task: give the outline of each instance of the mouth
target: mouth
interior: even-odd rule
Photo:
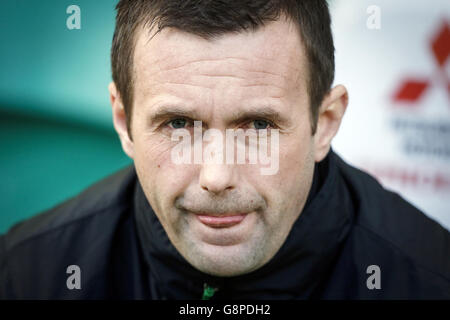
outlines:
[[[197,214],[196,216],[199,221],[205,225],[214,228],[228,228],[236,225],[241,223],[246,217],[248,213],[246,213],[238,214],[228,214],[217,216],[219,215]]]
[[[257,229],[258,217],[257,213],[253,211],[249,212],[245,211],[225,212],[218,213],[214,212],[202,211],[204,212],[189,212],[187,217],[190,228],[191,236],[198,240],[201,243],[218,247],[229,246],[233,246],[241,244],[247,241],[255,234],[255,230]]]

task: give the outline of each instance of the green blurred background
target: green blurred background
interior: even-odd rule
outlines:
[[[114,7],[117,0],[0,0],[0,34],[1,38],[0,63],[0,164],[0,233],[4,232],[15,223],[51,207],[76,194],[92,183],[131,163],[122,151],[112,125],[107,86],[111,79],[109,52],[114,28]],[[69,30],[65,24],[69,15],[66,10],[69,5],[78,5],[81,10],[81,29]]]

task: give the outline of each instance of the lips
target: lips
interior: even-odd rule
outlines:
[[[196,215],[199,220],[199,221],[208,226],[215,228],[225,228],[230,227],[236,225],[240,223],[244,220],[247,215],[248,214],[242,214],[228,215],[218,216],[210,215],[198,214],[200,215]]]

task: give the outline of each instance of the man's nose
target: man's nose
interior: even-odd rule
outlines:
[[[202,189],[215,194],[219,194],[224,191],[228,190],[232,190],[235,186],[233,165],[225,164],[213,164],[203,164],[201,170],[199,179],[199,183]]]

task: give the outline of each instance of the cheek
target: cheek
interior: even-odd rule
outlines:
[[[286,139],[287,141],[282,144],[280,142],[280,178],[285,179],[294,178],[300,176],[302,172],[306,169],[305,166],[310,156],[312,145],[312,141],[310,136],[298,136],[295,138]]]
[[[169,212],[175,198],[181,194],[186,189],[194,175],[195,167],[192,165],[178,165],[173,162],[171,156],[171,151],[175,143],[164,137],[150,136],[145,138],[135,141],[135,153],[134,162],[140,181],[153,208],[162,212]]]
[[[298,206],[301,201],[309,190],[308,185],[313,169],[313,159],[311,154],[312,146],[312,141],[308,131],[303,134],[298,134],[294,136],[284,137],[280,137],[279,160],[279,169],[277,173],[273,175],[261,175],[258,170],[253,170],[251,176],[252,181],[251,184],[257,188],[258,192],[265,197],[270,207],[278,212]],[[303,143],[298,141],[304,141]]]

